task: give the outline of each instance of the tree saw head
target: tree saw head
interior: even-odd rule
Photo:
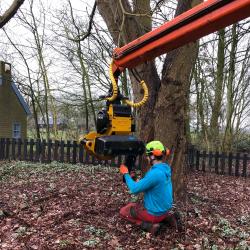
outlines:
[[[110,69],[110,74],[112,86],[109,92],[108,96],[102,96],[101,98],[106,100],[106,106],[97,114],[96,127],[96,131],[93,131],[88,134],[81,137],[80,140],[87,152],[100,159],[111,159],[118,155],[140,155],[144,153],[145,149],[144,142],[140,140],[132,134],[135,130],[134,118],[132,114],[132,107],[136,108],[142,106],[148,98],[148,90],[144,81],[141,81],[142,88],[144,89],[144,97],[140,102],[136,103],[131,102],[127,98],[120,94],[116,80],[113,75],[112,68],[112,63]]]

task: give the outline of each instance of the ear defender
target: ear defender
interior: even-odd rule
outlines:
[[[153,155],[156,156],[162,156],[163,155],[162,151],[158,149],[154,149],[152,152]]]
[[[167,148],[163,151],[162,151],[159,149],[152,150],[152,154],[155,156],[162,156],[164,154],[167,156],[169,156],[171,153],[169,149]]]
[[[166,156],[169,156],[171,153],[170,149],[166,148],[165,151]]]
[[[171,153],[171,151],[167,148],[159,141],[151,141],[153,142],[149,142],[146,146],[146,155],[148,156],[152,155],[156,157],[160,157],[164,155],[169,156]]]

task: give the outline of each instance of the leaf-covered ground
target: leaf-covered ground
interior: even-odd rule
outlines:
[[[250,249],[250,179],[221,176],[212,174],[194,173],[187,175],[188,188],[184,199],[178,203],[178,207],[182,214],[185,225],[185,232],[181,234],[170,228],[166,228],[156,237],[142,231],[137,227],[127,223],[119,217],[119,209],[124,205],[137,197],[131,197],[128,192],[117,169],[113,169],[103,166],[91,166],[69,165],[54,163],[48,165],[34,164],[22,162],[1,162],[0,170],[0,249],[105,249],[214,249]]]

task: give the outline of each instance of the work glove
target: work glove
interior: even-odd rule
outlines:
[[[123,175],[128,173],[129,172],[127,167],[123,164],[121,164],[120,167],[120,173],[123,174]]]

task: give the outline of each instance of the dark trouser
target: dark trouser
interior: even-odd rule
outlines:
[[[136,203],[130,203],[120,209],[120,213],[121,217],[135,224],[139,225],[143,222],[158,223],[165,219],[167,217],[168,213],[165,214],[160,216],[156,216],[149,214],[145,208],[140,204]]]

